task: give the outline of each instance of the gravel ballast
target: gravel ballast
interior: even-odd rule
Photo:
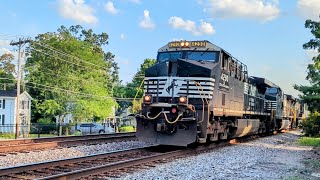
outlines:
[[[104,144],[92,145],[86,145],[66,148],[62,148],[45,150],[28,152],[29,153],[23,153],[9,154],[5,156],[0,156],[0,168],[10,166],[14,166],[32,163],[39,162],[56,160],[75,157],[82,156],[90,155],[99,153],[108,152],[127,149],[134,148],[142,147],[150,144],[147,144],[142,142],[136,141],[127,141],[123,142],[117,142]]]
[[[296,140],[299,136],[299,131],[292,131],[286,133],[257,139],[249,142],[237,144],[230,146],[219,148],[211,152],[176,160],[168,163],[159,165],[154,168],[146,170],[141,170],[131,174],[125,175],[119,179],[160,179],[158,180],[167,179],[241,179],[289,179],[301,175],[304,171],[304,166],[302,162],[305,153],[311,151],[312,147],[304,147],[296,145]]]

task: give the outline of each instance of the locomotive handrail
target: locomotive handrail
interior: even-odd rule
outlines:
[[[157,118],[163,113],[166,121],[168,122],[166,123],[172,124],[176,123],[180,118],[183,114],[179,114],[175,120],[174,121],[170,121],[167,116],[166,113],[167,112],[162,111],[161,112],[157,114],[157,115],[153,117],[149,117],[149,112],[147,113],[147,117],[149,120],[153,120]]]
[[[149,117],[149,112],[146,113],[148,114],[146,114],[148,119],[153,120],[157,118],[161,115],[162,111],[154,117]]]
[[[133,108],[135,104],[136,98],[138,94],[141,89],[142,85],[144,84],[145,78],[144,78],[141,83],[133,99]]]
[[[169,120],[167,117],[166,113],[163,113],[166,121],[168,122],[166,123],[172,124],[176,123],[183,114],[182,113],[178,115],[176,119],[173,121],[172,122],[170,121]]]

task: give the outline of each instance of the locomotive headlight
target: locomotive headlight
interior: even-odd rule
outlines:
[[[181,42],[180,46],[183,47],[185,46],[185,42]]]
[[[152,99],[152,97],[150,95],[146,95],[146,97],[145,95],[143,99],[145,104],[150,104]]]
[[[185,46],[188,47],[189,46],[189,42],[185,42]]]
[[[183,96],[180,96],[179,99],[179,103],[184,104],[188,103],[187,102],[187,97]]]

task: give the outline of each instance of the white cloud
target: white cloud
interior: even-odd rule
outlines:
[[[121,33],[120,35],[120,39],[124,40],[125,38],[125,34]]]
[[[0,46],[9,46],[10,44],[10,40],[0,40]]]
[[[114,2],[108,1],[105,5],[105,9],[108,13],[113,14],[117,14],[118,13],[118,9],[116,9],[113,3]]]
[[[319,55],[319,52],[317,50],[313,49],[309,50],[306,50],[306,53],[309,59],[313,59],[312,58]]]
[[[119,63],[121,65],[127,65],[131,62],[126,58],[123,58],[118,56],[118,57],[115,58],[115,61]]]
[[[278,6],[279,2],[278,0],[207,0],[206,3],[202,3],[205,7],[205,12],[207,12],[212,15],[212,18],[238,18],[251,19],[256,20],[261,22],[265,22],[273,20],[279,16],[280,12],[280,10]]]
[[[319,19],[320,11],[320,1],[318,0],[298,0],[297,5],[298,10],[301,15],[306,18],[314,20],[318,20]]]
[[[151,29],[155,28],[155,24],[153,22],[150,17],[150,14],[148,10],[144,10],[144,18],[140,21],[139,26],[140,24],[140,27],[147,29]]]
[[[14,52],[9,50],[10,49],[5,48],[1,48],[0,51],[0,56],[3,54],[7,53],[12,54],[16,54]]]
[[[196,23],[194,21],[188,20],[184,20],[183,18],[175,16],[171,17],[170,16],[168,23],[175,29],[181,29],[190,32],[194,35],[207,35],[214,34],[215,32],[215,30],[211,24],[202,20],[200,21],[200,25],[197,27]]]
[[[124,65],[128,65],[129,64],[129,60],[123,60],[122,62]]]
[[[133,3],[140,4],[141,2],[141,0],[127,0]]]
[[[59,14],[64,18],[73,20],[79,23],[95,24],[98,20],[96,16],[94,14],[95,11],[94,10],[91,6],[87,5],[84,0],[59,0]]]

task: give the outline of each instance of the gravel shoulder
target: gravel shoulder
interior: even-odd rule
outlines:
[[[246,143],[242,143],[220,148],[210,152],[191,157],[176,160],[176,161],[163,164],[151,169],[138,171],[132,174],[127,174],[119,179],[184,179],[255,179],[318,179],[305,174],[307,168],[304,164],[305,154],[310,154],[312,151],[312,147],[306,147],[297,145],[296,141],[300,134],[298,130],[285,133],[257,139]]]
[[[92,145],[87,145],[65,148],[60,148],[44,150],[39,151],[35,151],[24,153],[9,154],[5,156],[0,156],[0,168],[2,168],[10,166],[14,166],[39,162],[57,160],[62,159],[83,156],[90,155],[99,153],[108,152],[127,149],[134,148],[142,147],[148,145],[142,142],[136,141],[126,141],[124,142],[117,142],[104,144]]]

